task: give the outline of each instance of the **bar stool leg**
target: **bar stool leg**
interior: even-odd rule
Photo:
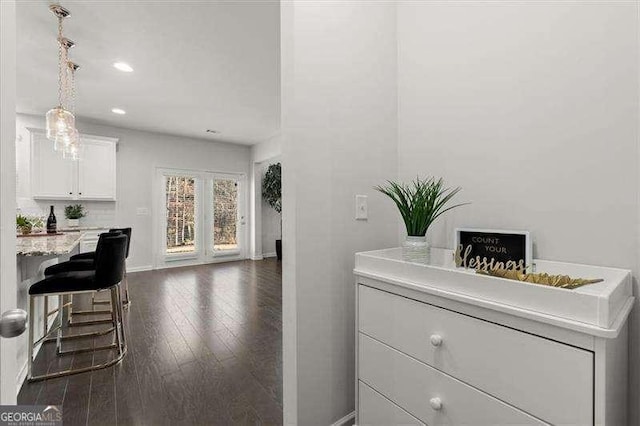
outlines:
[[[63,326],[64,308],[64,298],[61,294],[58,297],[58,326],[56,336],[56,352],[59,356],[62,352],[62,330]]]
[[[119,321],[117,309],[116,309],[118,301],[117,298],[117,293],[119,290],[116,285],[110,289],[110,297],[112,309],[111,315],[114,331],[113,341],[119,353],[121,349],[121,343],[119,329]]]
[[[123,308],[124,308],[123,302],[121,297],[121,293],[120,284],[118,285],[117,296],[118,300],[117,301],[117,307],[118,313],[120,320],[120,328],[122,347],[123,353],[126,353],[127,350],[126,335],[124,320],[124,312]]]
[[[34,327],[35,317],[34,300],[34,296],[29,295],[29,309],[28,320],[29,324],[28,337],[28,366],[27,377],[29,380],[32,376],[33,362],[33,357]]]
[[[49,314],[49,300],[47,296],[45,296],[44,299],[44,324],[43,335],[47,335],[48,333],[48,320]]]
[[[70,294],[69,297],[69,303],[70,301],[68,308],[68,316],[67,323],[70,327],[72,325],[73,305],[73,294]]]
[[[64,321],[68,323],[71,319],[72,299],[72,295],[67,295],[66,297],[65,295],[66,313],[66,317]]]
[[[125,270],[124,277],[124,297],[123,304],[126,309],[130,306],[131,302],[129,295],[129,291],[128,282],[127,272]]]
[[[125,294],[124,301],[124,307],[127,308],[131,305],[131,301],[129,293],[128,279],[128,275],[126,265],[127,263],[125,258],[124,284],[124,296]]]

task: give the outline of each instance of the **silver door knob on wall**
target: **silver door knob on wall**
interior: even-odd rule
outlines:
[[[23,310],[19,309],[13,309],[4,312],[0,319],[0,336],[6,338],[10,338],[19,336],[26,330],[28,317],[27,313]]]

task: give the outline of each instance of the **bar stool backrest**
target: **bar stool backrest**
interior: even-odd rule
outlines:
[[[129,256],[130,247],[131,241],[132,227],[127,227],[129,228],[114,228],[109,230],[109,232],[118,232],[118,231],[127,236],[128,240],[127,241],[126,254],[126,258],[130,257]]]
[[[95,282],[99,288],[108,288],[119,283],[123,280],[125,269],[125,259],[127,240],[127,236],[122,234],[111,234],[104,237],[100,246],[100,250],[96,252],[95,264],[96,268],[95,273]]]
[[[95,254],[94,259],[94,264],[99,252],[100,252],[105,239],[110,236],[123,234],[122,233],[122,232],[118,230],[119,231],[114,231],[110,230],[110,231],[105,233],[101,233],[99,236],[98,242],[96,246]]]

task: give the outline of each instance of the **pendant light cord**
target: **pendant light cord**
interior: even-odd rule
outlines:
[[[68,71],[71,75],[70,89],[71,93],[71,98],[69,107],[72,114],[75,114],[75,100],[76,96],[75,79],[76,65],[69,61],[67,62],[68,66]]]
[[[58,59],[59,61],[59,70],[58,93],[58,103],[60,108],[64,108],[63,101],[64,101],[63,96],[64,72],[64,65],[66,61],[63,58],[65,50],[63,44],[63,23],[62,25],[63,17],[58,15],[58,33],[59,55]]]

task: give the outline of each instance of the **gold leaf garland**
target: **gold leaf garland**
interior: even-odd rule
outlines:
[[[524,282],[566,289],[574,289],[589,284],[591,284],[603,281],[603,279],[593,279],[573,278],[567,275],[551,275],[547,273],[523,273],[517,270],[499,269],[493,269],[491,270],[476,270],[478,274],[486,275]]]

